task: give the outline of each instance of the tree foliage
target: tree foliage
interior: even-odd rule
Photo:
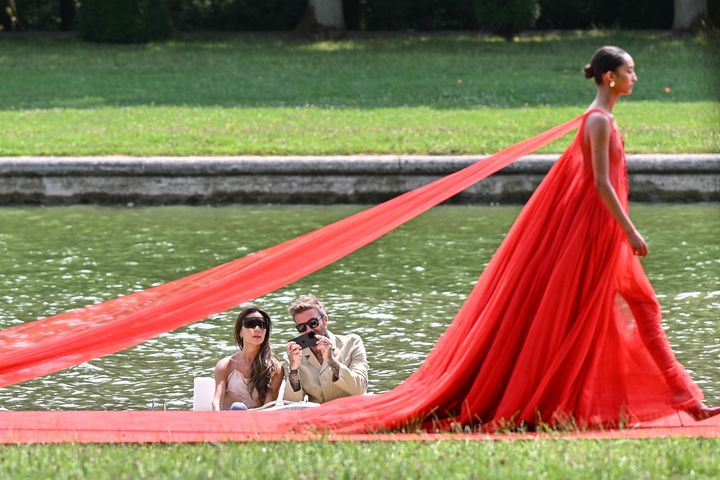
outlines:
[[[302,18],[309,0],[162,0],[169,8],[160,10],[171,19],[165,21],[181,31],[203,30],[208,31],[288,31],[294,28]],[[348,30],[393,31],[423,30],[476,30],[480,25],[475,13],[476,4],[487,3],[480,0],[342,0],[344,18]],[[541,29],[627,28],[634,29],[670,29],[673,23],[673,0],[527,0],[524,4],[538,4],[541,12],[535,27]],[[114,4],[116,0],[101,2],[93,0],[0,0],[0,30],[56,30],[62,28],[78,28],[77,21],[73,26],[74,10],[80,16],[85,8],[93,9],[99,3]],[[496,7],[481,18],[495,18],[499,15],[514,15],[517,0],[496,1],[492,2]],[[720,24],[720,1],[712,0],[707,3],[709,16],[715,26]],[[137,8],[139,3],[150,3],[152,0],[126,0],[127,7]],[[528,9],[520,11],[520,17],[527,17]],[[529,28],[527,22],[521,29]],[[489,29],[486,25],[479,28]]]
[[[476,18],[481,29],[484,29],[503,36],[508,39],[512,39],[516,34],[522,31],[533,27],[540,14],[540,8],[537,0],[473,0]]]
[[[101,42],[128,43],[144,42],[167,38],[171,31],[170,14],[166,0],[83,0],[80,11],[80,23],[79,27],[81,36],[88,40]]]
[[[270,31],[274,30],[285,31],[292,29],[302,17],[306,7],[305,2],[300,0],[168,0],[174,25],[181,30],[224,30],[259,31]]]

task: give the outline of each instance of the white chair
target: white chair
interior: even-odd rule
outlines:
[[[208,411],[212,410],[212,401],[214,396],[215,386],[214,378],[210,377],[195,377],[194,380],[193,403],[192,411]]]

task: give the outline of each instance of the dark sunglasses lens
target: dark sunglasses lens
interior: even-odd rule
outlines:
[[[264,320],[258,319],[246,319],[243,324],[245,328],[252,329],[257,328],[266,329]]]
[[[321,319],[317,318],[311,318],[310,320],[304,323],[296,325],[296,329],[301,333],[305,332],[305,331],[308,327],[312,329],[316,328],[319,324]]]

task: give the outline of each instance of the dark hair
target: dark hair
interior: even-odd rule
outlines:
[[[236,320],[234,330],[236,343],[242,349],[244,345],[241,335],[244,320],[249,314],[257,312],[261,314],[265,322],[266,328],[266,332],[264,340],[260,346],[260,349],[251,366],[251,373],[249,381],[251,396],[254,389],[258,393],[260,400],[264,402],[269,386],[273,377],[276,372],[276,362],[273,357],[270,344],[270,338],[272,322],[268,314],[262,310],[253,305],[248,305],[241,311]]]
[[[603,46],[594,53],[589,64],[584,67],[584,74],[586,79],[594,78],[597,85],[602,84],[602,77],[606,72],[615,70],[626,63],[625,57],[628,53],[616,46]]]

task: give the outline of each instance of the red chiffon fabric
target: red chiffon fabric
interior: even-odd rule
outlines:
[[[439,418],[439,425],[476,423],[489,427],[564,423],[583,425],[615,425],[660,417],[699,401],[703,395],[675,359],[660,323],[660,310],[651,286],[637,258],[632,253],[624,235],[595,190],[590,154],[582,138],[585,117],[573,143],[557,162],[519,216],[454,321],[418,371],[385,398],[367,400],[352,423],[343,422],[342,431],[356,431],[357,425],[368,421],[375,427],[398,426],[410,419]],[[614,124],[609,149],[611,182],[627,211],[628,183],[622,138]],[[333,406],[339,411],[350,404]]]
[[[281,426],[290,424],[288,415],[254,412],[128,411],[0,411],[0,444],[78,442],[93,443],[206,442],[288,441],[294,443],[287,448],[304,448],[295,444],[300,441],[443,441],[453,440],[470,441],[564,439],[664,438],[671,437],[720,438],[720,415],[701,422],[695,422],[683,413],[635,426],[631,429],[572,431],[558,436],[557,432],[533,433],[487,434],[483,432],[462,433],[436,432],[354,433],[348,434],[306,430],[301,432],[282,430]]]
[[[485,167],[476,165],[345,220],[238,261],[108,303],[0,332],[0,382],[5,385],[43,374],[135,344],[149,337],[270,291],[315,270],[365,244],[433,205],[543,144],[580,125],[577,136],[546,177],[519,216],[456,317],[418,370],[396,389],[380,395],[342,398],[309,411],[247,412],[233,417],[232,431],[265,438],[285,432],[314,432],[359,433],[401,428],[450,429],[465,424],[487,428],[537,423],[612,426],[665,416],[702,399],[702,394],[675,359],[660,324],[660,311],[651,286],[618,225],[595,190],[590,156],[583,140],[585,115],[493,156]],[[623,143],[615,126],[609,147],[611,182],[627,210],[628,185]],[[68,411],[68,417],[55,418],[57,431],[102,429],[101,416]],[[231,418],[221,411],[212,429]],[[128,430],[142,430],[142,425],[127,424]],[[247,269],[253,269],[252,282],[247,283]],[[120,341],[113,336],[128,331]]]
[[[278,245],[225,264],[146,290],[95,305],[12,327],[0,331],[0,388],[44,375],[133,346],[158,335],[234,307],[243,302],[266,294],[301,278],[349,254],[511,163],[575,129],[581,118],[577,118],[534,137],[514,145],[462,170],[357,214]]]
[[[584,141],[583,125],[588,111],[573,142],[545,178],[519,216],[453,322],[420,368],[401,386],[377,399],[341,400],[324,410],[321,424],[343,432],[357,432],[375,428],[399,427],[410,420],[425,421],[425,426],[480,425],[490,429],[507,426],[547,424],[586,426],[616,426],[665,416],[700,401],[703,395],[674,357],[661,326],[661,313],[650,283],[619,226],[596,191],[590,153]],[[628,183],[623,141],[611,117],[613,128],[609,146],[610,178],[624,208],[628,209]],[[347,409],[358,413],[342,414]]]

